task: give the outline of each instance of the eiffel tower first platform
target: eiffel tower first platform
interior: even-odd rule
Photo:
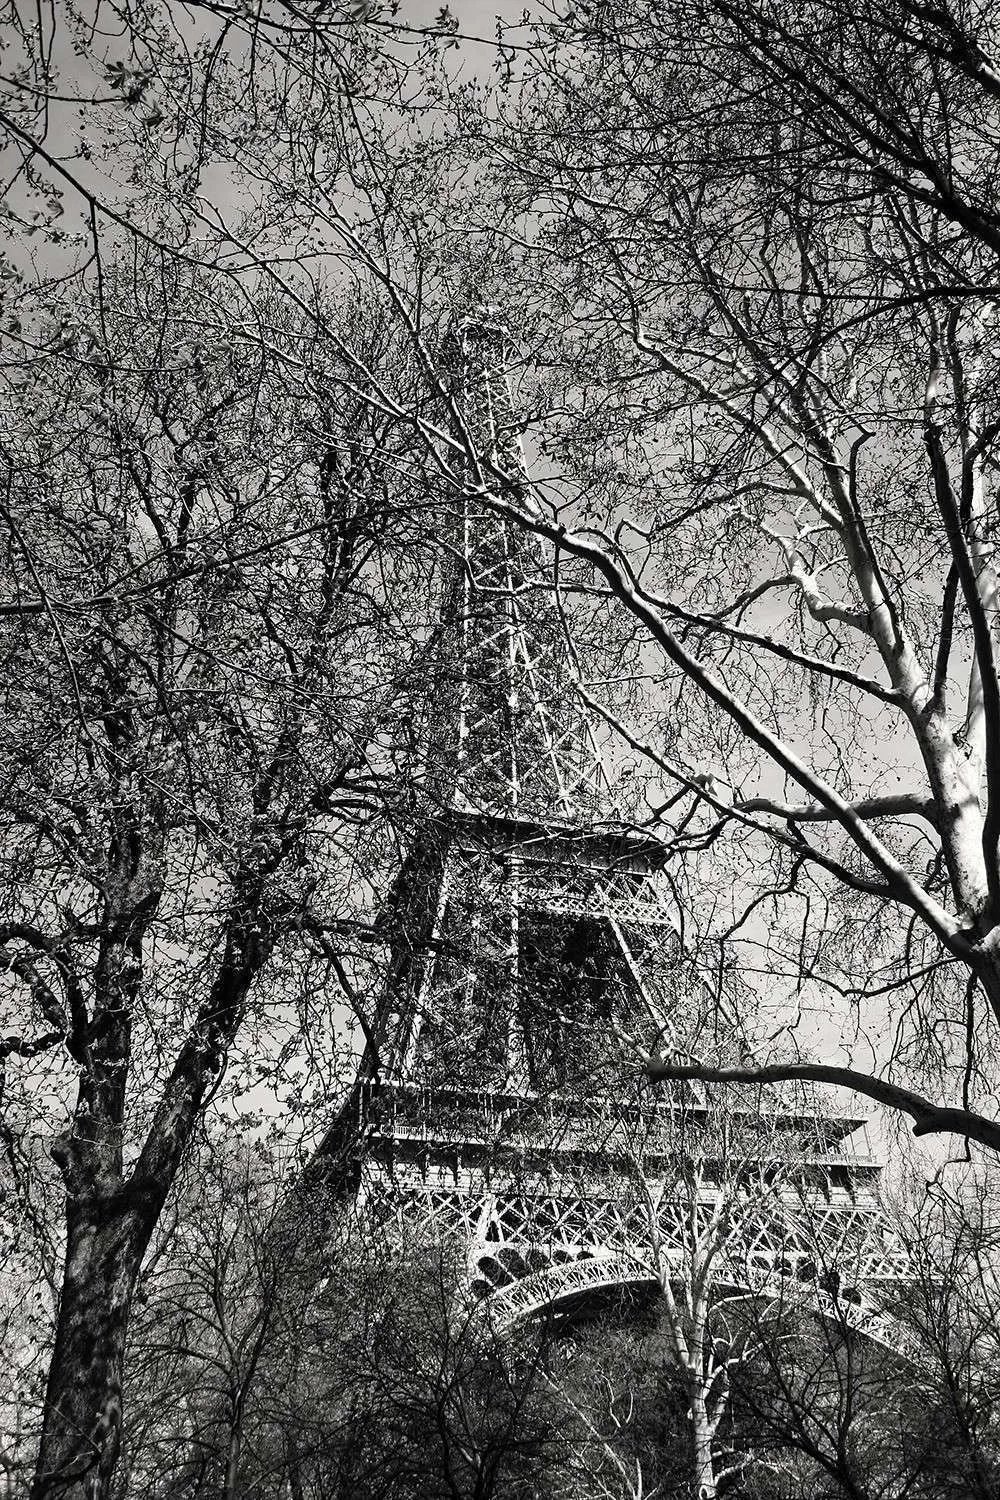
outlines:
[[[552,563],[533,539],[513,530],[491,510],[479,462],[525,477],[508,388],[504,331],[488,318],[469,318],[452,335],[453,394],[468,444],[467,483],[454,500],[454,561],[441,608],[426,750],[428,805],[382,916],[391,956],[376,1020],[379,1056],[369,1048],[351,1101],[319,1149],[319,1160],[349,1157],[356,1206],[409,1242],[429,1232],[456,1254],[467,1294],[501,1330],[538,1313],[578,1309],[611,1289],[656,1284],[653,1250],[680,1265],[691,1228],[690,1178],[677,1174],[678,1120],[699,1159],[696,1213],[710,1215],[725,1187],[709,1106],[692,1095],[656,1095],[636,1077],[618,1037],[660,1037],[706,1004],[663,895],[663,848],[655,839],[614,820],[599,743],[573,689],[573,661],[551,585]],[[849,1149],[860,1119],[789,1107],[742,1111],[741,1136],[760,1143],[740,1165],[747,1209],[725,1252],[733,1286],[813,1282],[814,1301],[835,1294],[815,1284],[817,1264],[850,1266],[852,1320],[880,1339],[879,1284],[899,1279],[900,1255],[877,1210],[878,1164]],[[659,1184],[652,1219],[649,1183]]]

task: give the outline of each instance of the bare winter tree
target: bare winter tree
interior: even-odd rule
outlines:
[[[566,1453],[565,1419],[549,1400],[543,1373],[553,1339],[547,1327],[526,1328],[500,1339],[460,1301],[461,1280],[448,1249],[428,1235],[412,1236],[405,1246],[374,1231],[341,1244],[331,1276],[316,1293],[298,1345],[288,1350],[298,1361],[298,1396],[285,1419],[285,1431],[298,1452],[294,1481],[301,1495],[323,1500],[371,1490],[403,1500],[431,1495],[446,1500],[503,1500],[531,1492],[552,1467],[557,1468]]]
[[[767,1469],[782,1476],[786,1494],[849,1494],[871,1500],[903,1494],[916,1497],[987,1496],[995,1489],[997,1452],[992,1389],[996,1328],[995,1226],[988,1192],[974,1186],[959,1194],[921,1185],[918,1203],[898,1203],[895,1222],[912,1271],[907,1283],[896,1288],[895,1338],[888,1344],[859,1337],[849,1319],[850,1301],[837,1296],[822,1321],[804,1315],[804,1307],[781,1299],[759,1310],[765,1315],[748,1359],[734,1381],[734,1399],[755,1431],[757,1452]]]
[[[662,1299],[660,1330],[668,1362],[678,1372],[686,1399],[694,1492],[700,1500],[713,1500],[742,1469],[742,1455],[733,1452],[720,1431],[728,1415],[731,1377],[743,1358],[744,1332],[739,1315],[746,1292],[762,1279],[753,1259],[758,1239],[767,1238],[767,1223],[770,1216],[772,1241],[781,1241],[780,1196],[775,1190],[775,1162],[770,1159],[766,1132],[727,1108],[720,1097],[710,1109],[672,1112],[663,1174],[653,1174],[637,1150],[632,1166],[647,1219],[649,1245]]]
[[[1000,1134],[987,1108],[1000,993],[995,958],[1000,886],[993,476],[997,441],[989,207],[979,188],[995,169],[989,17],[961,8],[804,6],[792,21],[768,7],[641,6],[584,8],[543,27],[526,62],[519,106],[498,144],[511,214],[504,243],[520,245],[526,288],[517,312],[538,330],[547,368],[535,442],[547,455],[528,499],[520,476],[494,474],[500,508],[546,535],[557,554],[591,563],[600,590],[642,624],[661,661],[645,722],[617,725],[655,767],[665,789],[649,815],[680,856],[711,844],[728,863],[733,901],[714,931],[746,969],[784,977],[814,1005],[844,1005],[863,1065],[760,1056],[725,1076],[760,1080],[809,1077],[853,1087],[910,1114],[917,1132],[951,1131],[996,1148]],[[655,1059],[652,1075],[718,1077],[711,1060]],[[906,1087],[907,1067],[932,1084],[929,1093]]]
[[[813,3],[799,7],[681,3],[576,6],[501,53],[502,101],[447,82],[437,52],[455,30],[447,12],[421,37],[381,12],[190,4],[179,27],[166,7],[122,8],[120,42],[94,45],[96,12],[72,5],[55,33],[19,13],[1,120],[12,181],[5,441],[3,942],[10,1008],[5,1104],[20,1133],[54,1131],[66,1196],[66,1254],[36,1493],[105,1494],[119,1445],[121,1372],[131,1287],[191,1134],[246,1035],[269,1061],[271,1011],[308,995],[314,958],[351,1004],[361,993],[331,936],[370,914],[369,892],[351,883],[414,738],[399,698],[428,633],[422,521],[428,493],[468,490],[548,540],[557,593],[623,629],[621,684],[582,683],[583,693],[653,777],[643,819],[670,852],[679,883],[703,881],[712,972],[743,971],[743,996],[778,985],[782,1034],[802,1035],[808,1010],[840,1008],[849,1057],[833,1062],[830,1024],[791,1052],[773,1036],[736,1068],[720,1051],[653,1056],[651,1076],[832,1081],[907,1111],[916,1126],[1000,1147],[991,1101],[993,1036],[1000,1012],[1000,702],[995,655],[994,483],[1000,427],[993,346],[997,89],[990,15],[976,6]],[[524,418],[534,479],[476,446],[439,348],[442,325],[473,288],[504,298],[539,374]],[[58,289],[62,258],[88,264],[84,291]],[[35,290],[31,245],[52,257],[47,288]],[[136,254],[134,275],[106,258],[113,238]],[[339,316],[360,283],[365,320]]]
[[[284,1184],[269,1151],[217,1127],[183,1173],[161,1221],[142,1276],[128,1362],[126,1443],[119,1483],[125,1492],[161,1493],[171,1485],[199,1495],[211,1491],[232,1497],[243,1493],[283,1450],[273,1436],[287,1407],[286,1383],[274,1378],[288,1327],[297,1324],[300,1301],[294,1294],[294,1248],[274,1231]]]
[[[995,87],[989,12],[974,6],[920,7],[902,0],[850,10],[820,1],[789,17],[767,5],[584,7],[537,29],[532,45],[509,37],[506,126],[428,66],[424,95],[406,95],[400,61],[377,14],[306,21],[282,5],[225,25],[215,7],[193,6],[194,36],[217,41],[210,66],[150,25],[127,29],[129,60],[117,69],[122,109],[91,98],[101,138],[121,146],[120,116],[151,108],[131,142],[132,193],[100,196],[43,138],[47,85],[17,81],[7,129],[26,166],[136,230],[139,210],[172,227],[171,254],[200,232],[218,269],[255,264],[286,300],[311,308],[321,258],[368,279],[416,350],[432,392],[442,395],[427,310],[470,282],[451,227],[459,209],[482,226],[476,284],[505,292],[516,320],[545,337],[534,503],[527,504],[521,476],[492,474],[509,513],[545,532],[560,554],[592,564],[608,596],[640,623],[663,660],[647,717],[630,732],[666,784],[659,829],[681,855],[709,840],[737,864],[740,901],[717,928],[745,968],[780,972],[852,1007],[855,1034],[879,1031],[874,1066],[766,1059],[779,1070],[814,1068],[909,1112],[918,1131],[952,1131],[996,1146],[994,1123],[976,1104],[1000,996],[993,942],[998,904],[991,481],[996,439],[991,338]],[[181,199],[153,166],[163,128],[197,183],[214,170],[265,186],[266,207],[236,228],[203,194]],[[469,455],[388,379],[372,388],[359,346],[348,349],[369,400],[418,424],[453,482],[469,482]],[[440,167],[446,144],[469,164],[493,157],[509,213],[483,215],[484,173],[463,201],[457,172]],[[317,171],[304,133],[274,126],[294,115],[328,146],[331,188]],[[414,136],[406,97],[438,100],[426,127]],[[253,51],[270,92],[246,88],[246,47]],[[302,251],[294,277],[275,247],[289,233]],[[226,110],[238,124],[239,160],[220,124]],[[908,1065],[932,1083],[923,1094],[905,1086]],[[198,87],[201,125],[178,102]],[[454,27],[444,21],[425,39],[429,53]],[[859,942],[872,983],[856,982]],[[25,55],[42,55],[26,29]]]
[[[5,401],[3,966],[8,976],[7,1119],[58,1133],[52,1149],[65,1189],[64,1259],[35,1493],[105,1494],[120,1442],[122,1365],[133,1286],[144,1254],[195,1125],[218,1091],[236,1039],[246,1029],[261,1076],[280,1064],[282,1031],[311,1034],[319,1047],[336,1044],[335,986],[317,1000],[302,937],[367,924],[364,872],[399,749],[406,679],[421,648],[404,619],[407,598],[423,620],[426,580],[417,550],[403,551],[402,452],[372,418],[337,405],[332,383],[318,400],[285,379],[256,337],[241,336],[246,306],[228,308],[154,258],[126,272],[105,270],[100,303],[68,299],[57,331],[42,308],[29,335],[39,352],[9,372]],[[355,1001],[345,943],[343,1004]],[[31,1059],[50,1057],[45,1091]]]

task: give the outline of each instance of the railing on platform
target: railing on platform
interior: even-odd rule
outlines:
[[[667,1103],[639,1108],[565,1096],[435,1089],[413,1084],[363,1084],[359,1094],[359,1121],[368,1136],[404,1143],[477,1146],[518,1150],[542,1149],[553,1152],[590,1152],[605,1155],[668,1155],[676,1150],[676,1106]],[[761,1135],[758,1161],[798,1161],[815,1166],[875,1172],[881,1168],[879,1160],[871,1155],[831,1148],[837,1137],[862,1121],[776,1114],[770,1122],[748,1112],[748,1124]],[[708,1115],[703,1105],[684,1106],[689,1118]]]

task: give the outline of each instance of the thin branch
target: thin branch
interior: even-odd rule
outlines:
[[[665,609],[671,616],[701,630],[724,634],[727,638],[762,649],[808,671],[821,674],[844,683],[894,706],[899,706],[902,701],[900,694],[890,687],[885,687],[873,678],[867,677],[808,653],[798,651],[770,637],[727,624],[722,619],[685,610],[671,602]],[[801,587],[799,579],[790,574],[783,579],[768,580],[767,587],[789,585]]]

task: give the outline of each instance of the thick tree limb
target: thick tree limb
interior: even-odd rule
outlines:
[[[24,1038],[20,1036],[8,1036],[0,1039],[0,1063],[11,1055],[26,1058],[31,1058],[51,1049],[65,1039],[65,1032],[61,1030],[53,1030],[32,1038]]]
[[[827,809],[833,821],[839,823],[885,882],[891,898],[915,910],[945,948],[967,963],[974,953],[957,920],[926,891],[856,813],[853,807],[741,701],[716,674],[706,668],[665,624],[670,604],[635,583],[627,560],[608,540],[586,531],[571,531],[526,506],[519,489],[502,475],[502,493],[482,496],[485,504],[496,513],[544,537],[564,552],[590,564],[641,624],[670,661],[759,748],[812,798]]]
[[[864,819],[914,815],[925,818],[932,826],[937,827],[937,813],[933,800],[914,793],[901,793],[893,795],[874,796],[851,804],[855,816]],[[800,804],[786,804],[770,798],[758,797],[734,803],[740,812],[769,814],[789,821],[800,822],[833,821],[834,814],[819,802]]]
[[[714,1068],[706,1065],[675,1065],[664,1059],[648,1057],[647,1072],[651,1081],[683,1080],[743,1084],[772,1084],[791,1081],[809,1081],[847,1088],[912,1117],[914,1136],[941,1133],[954,1133],[1000,1152],[1000,1122],[961,1108],[938,1105],[909,1089],[852,1069],[825,1064],[779,1064],[747,1069]]]
[[[935,397],[929,393],[924,428],[925,441],[931,465],[935,494],[965,602],[972,633],[975,659],[978,666],[986,728],[985,733],[987,808],[982,834],[983,852],[991,905],[991,918],[995,923],[1000,905],[1000,873],[996,864],[1000,845],[1000,688],[992,626],[980,592],[979,580],[963,527],[962,517],[954,496],[940,432],[935,413]]]

